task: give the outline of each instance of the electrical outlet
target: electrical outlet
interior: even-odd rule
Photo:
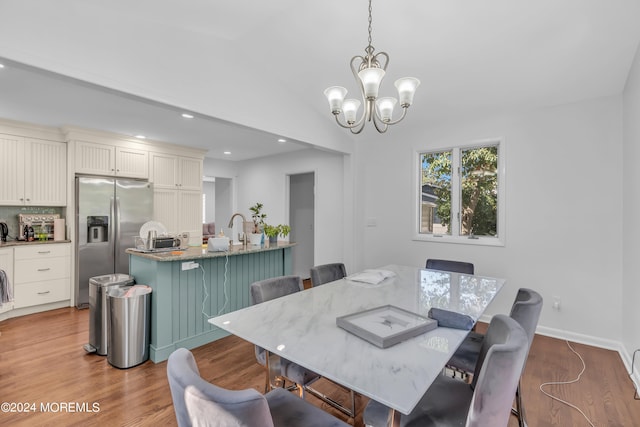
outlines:
[[[553,303],[552,308],[557,311],[560,311],[561,305],[561,301],[560,297],[556,296],[554,296],[553,299]]]
[[[195,269],[199,267],[199,264],[195,262],[183,262],[181,265],[182,272],[183,271],[188,270]]]

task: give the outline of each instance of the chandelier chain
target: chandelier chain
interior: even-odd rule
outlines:
[[[369,11],[368,22],[368,41],[369,47],[371,47],[372,41],[372,0],[369,0],[369,8],[368,13]]]

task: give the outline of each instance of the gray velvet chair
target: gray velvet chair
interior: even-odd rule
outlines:
[[[474,275],[474,266],[472,263],[459,261],[438,259],[427,259],[425,268],[430,269],[446,271]]]
[[[304,289],[302,279],[298,276],[283,276],[263,280],[252,283],[250,287],[250,301],[252,305],[261,303],[298,292]],[[304,385],[319,378],[319,375],[285,359],[280,359],[281,371],[281,375],[295,384],[299,391],[300,397],[304,398],[304,394],[305,390]],[[255,356],[258,363],[265,367],[265,392],[269,391],[272,387],[267,363],[265,350],[259,346],[255,346]]]
[[[216,386],[208,382],[201,377],[195,360],[191,352],[183,348],[179,348],[170,355],[167,365],[167,374],[176,416],[179,427],[227,427],[232,426],[255,427],[344,427],[349,425],[281,388],[276,389],[264,395],[253,389],[233,391]]]
[[[472,384],[468,384],[459,380],[442,375],[437,378],[411,413],[400,417],[400,426],[405,427],[465,426],[470,427],[507,426],[514,396],[527,354],[527,334],[517,322],[506,315],[496,315],[492,319],[482,345]],[[364,412],[363,419],[366,426],[385,427],[389,408],[371,399]]]
[[[521,287],[518,291],[510,312],[510,317],[517,321],[523,328],[527,335],[528,340],[527,345],[527,355],[533,340],[543,304],[543,299],[541,295],[533,290]],[[456,351],[447,364],[448,367],[464,374],[472,374],[476,366],[484,338],[484,335],[474,332],[470,332],[461,345]],[[516,393],[516,409],[513,411],[518,417],[519,426],[524,427],[526,424],[521,385],[519,381]]]
[[[288,360],[281,358],[280,363],[281,368],[280,373],[283,379],[293,382],[298,389],[301,398],[303,399],[306,391],[328,404],[341,411],[350,417],[355,417],[355,396],[354,392],[350,390],[350,408],[346,407],[318,390],[314,389],[311,384],[320,378],[320,375]],[[251,283],[250,290],[251,304],[257,304],[297,292],[304,289],[303,282],[299,276],[283,276]],[[266,368],[265,392],[271,388],[269,371],[266,358],[266,351],[262,348],[256,345],[255,352],[257,361]]]
[[[317,286],[334,281],[341,279],[347,276],[346,269],[343,263],[331,263],[327,264],[315,266],[310,269],[310,275],[312,286]]]
[[[312,286],[318,286],[344,278],[347,275],[345,265],[342,263],[331,263],[327,264],[315,266],[310,269],[310,274]],[[330,399],[326,396],[322,395],[316,390],[310,387],[306,387],[308,391],[315,396],[318,397],[351,417],[355,417],[355,394],[353,390],[348,390],[350,394],[351,408],[345,407]]]

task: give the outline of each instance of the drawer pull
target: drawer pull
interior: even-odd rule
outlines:
[[[48,271],[51,269],[49,268],[40,268],[42,269],[37,269],[37,271],[42,271],[40,272],[44,271]]]
[[[44,291],[42,292],[38,292],[38,295],[43,295],[48,294],[51,292],[49,291]]]
[[[47,254],[51,252],[52,251],[38,251],[38,254]]]

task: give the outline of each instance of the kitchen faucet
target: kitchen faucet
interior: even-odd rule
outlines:
[[[247,243],[247,237],[245,232],[245,228],[246,218],[242,213],[234,213],[231,218],[229,222],[228,227],[231,228],[233,227],[233,221],[236,216],[240,216],[243,220],[242,225],[242,239],[241,237],[243,247],[245,247],[246,249]]]

